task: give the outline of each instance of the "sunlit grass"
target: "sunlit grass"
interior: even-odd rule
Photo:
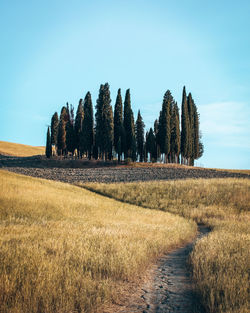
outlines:
[[[189,222],[182,218],[168,213],[144,209],[136,206],[123,203],[100,196],[78,187],[66,184],[27,177],[4,171],[0,171],[0,312],[13,313],[39,312],[43,313],[66,312],[101,312],[101,306],[117,300],[123,287],[130,282],[135,281],[161,253],[193,237],[196,231],[195,223]]]
[[[13,143],[4,141],[0,141],[0,154],[16,156],[23,157],[31,156],[36,155],[44,155],[45,153],[45,147],[39,146],[33,146],[21,144]]]
[[[89,189],[122,201],[153,209],[168,211],[210,226],[213,230],[209,235],[198,242],[191,256],[194,280],[208,312],[247,313],[249,308],[249,270],[250,222],[249,218],[250,202],[250,179],[207,179],[188,180],[165,182],[152,182],[117,184],[90,184],[84,185]]]

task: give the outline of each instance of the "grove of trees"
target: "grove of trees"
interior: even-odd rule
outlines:
[[[126,90],[125,98],[123,103],[121,89],[118,89],[114,110],[114,114],[111,103],[109,84],[106,83],[100,86],[99,93],[95,108],[95,115],[90,92],[87,93],[84,99],[80,99],[75,116],[74,115],[74,106],[67,104],[61,108],[60,117],[56,111],[51,118],[51,124],[47,130],[46,155],[49,158],[52,154],[65,157],[69,155],[79,158],[87,157],[89,160],[94,159],[108,160],[117,159],[119,163],[123,160],[146,162],[181,163],[187,165],[194,165],[194,161],[202,156],[204,148],[201,140],[201,136],[199,126],[199,114],[191,94],[186,95],[185,85],[183,89],[181,111],[181,120],[178,105],[168,89],[164,95],[162,106],[158,119],[155,120],[154,127],[145,132],[145,125],[139,109],[135,122],[131,104],[130,89]]]

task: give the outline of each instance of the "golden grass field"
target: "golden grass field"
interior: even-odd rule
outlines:
[[[0,141],[0,154],[9,155],[13,156],[24,157],[36,155],[44,155],[45,153],[45,147],[41,146],[33,146],[20,144],[3,141]]]
[[[0,170],[0,312],[10,313],[102,312],[102,306],[118,300],[124,288],[131,282],[137,281],[142,274],[155,260],[162,253],[194,237],[197,229],[195,223],[178,216],[169,213],[141,208],[137,206],[119,202],[96,194],[79,187],[63,183],[33,178]]]
[[[208,312],[216,313],[220,312],[235,313],[244,313],[249,312],[249,283],[250,255],[249,251],[250,243],[250,180],[246,179],[203,179],[160,182],[155,182],[108,184],[87,184],[86,187],[90,189],[122,201],[153,209],[158,209],[176,214],[210,226],[213,231],[206,237],[202,239],[196,244],[191,256],[194,280]]]

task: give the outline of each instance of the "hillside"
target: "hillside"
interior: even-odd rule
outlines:
[[[249,311],[249,255],[250,233],[250,179],[236,179],[229,178],[225,179],[193,179],[169,181],[105,184],[92,183],[82,185],[98,193],[124,202],[149,208],[173,213],[211,227],[212,231],[208,236],[197,242],[191,255],[193,278],[207,312],[216,313],[244,313]]]
[[[33,146],[21,144],[13,143],[4,141],[0,141],[0,154],[7,155],[23,157],[31,156],[36,155],[44,155],[45,153],[45,147],[41,146]]]
[[[122,301],[121,296],[124,290],[133,290],[133,283],[136,287],[139,279],[158,256],[170,249],[194,237],[197,229],[195,223],[169,213],[144,209],[137,206],[123,203],[98,195],[82,188],[63,183],[28,177],[0,170],[0,254],[1,258],[0,267],[0,312],[22,313],[39,312],[47,313],[66,312],[104,312],[101,308],[103,304],[108,305],[112,302]]]

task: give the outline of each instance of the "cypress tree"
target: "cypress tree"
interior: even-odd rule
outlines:
[[[202,136],[199,125],[200,125],[199,116],[199,112],[198,114],[197,108],[194,102],[194,159],[198,159],[203,155],[204,151],[204,146],[201,140]]]
[[[193,103],[193,132],[194,136],[193,141],[193,153],[194,159],[198,159],[199,157],[199,137],[200,139],[199,132],[199,116],[197,110],[197,108],[194,102]]]
[[[161,161],[163,160],[162,156],[164,149],[163,144],[164,140],[163,138],[165,133],[164,129],[162,113],[162,109],[159,114],[158,125],[158,130],[156,138],[156,143],[158,144],[161,157]]]
[[[188,159],[188,165],[194,165],[194,104],[191,93],[189,93],[187,99],[187,104],[189,121],[189,125],[188,142],[188,151],[187,155]]]
[[[154,122],[154,134],[157,139],[159,128],[159,122],[157,118]]]
[[[66,153],[66,125],[68,116],[67,115],[67,108],[65,107],[63,107],[61,111],[60,118],[60,120],[58,130],[57,147],[58,151],[58,155],[65,155]]]
[[[87,93],[84,100],[84,117],[82,125],[81,137],[80,141],[81,145],[83,151],[87,153],[89,159],[91,159],[93,145],[94,135],[94,128],[93,113],[93,109],[91,96],[90,92],[87,92]]]
[[[103,139],[103,131],[102,133],[103,127],[103,117],[104,95],[103,97],[104,89],[104,85],[101,84],[100,86],[98,100],[97,98],[96,104],[96,108],[95,119],[96,123],[95,128],[95,144],[98,150],[98,155],[99,155],[103,158],[104,158],[104,154]]]
[[[157,118],[154,122],[154,131],[156,146],[156,159],[157,161],[160,155],[160,145],[159,130],[159,121]]]
[[[50,130],[48,126],[47,132],[46,147],[46,157],[49,158],[52,156],[52,148],[51,141]]]
[[[123,109],[121,93],[121,89],[119,87],[118,91],[115,105],[114,114],[114,146],[115,150],[118,155],[118,162],[120,162],[122,152],[123,148],[122,150],[123,125]]]
[[[77,150],[78,158],[79,158],[81,153],[80,150],[80,137],[82,130],[82,125],[84,117],[83,104],[83,100],[81,99],[80,98],[75,119],[75,145]]]
[[[73,156],[75,149],[76,145],[75,138],[74,121],[74,109],[72,105],[70,107],[70,111],[68,108],[69,114],[68,112],[69,116],[68,120],[66,123],[66,142],[67,150],[72,153],[72,157]]]
[[[144,162],[148,162],[148,131],[146,131],[145,139],[144,152]]]
[[[146,141],[146,152],[150,154],[150,161],[152,162],[156,155],[156,141],[154,133],[152,128],[151,127],[148,133],[147,132]]]
[[[137,152],[139,155],[139,161],[142,162],[143,162],[144,140],[144,129],[145,125],[142,119],[142,117],[139,109],[136,123],[136,129],[135,127],[136,138]]]
[[[105,95],[104,112],[104,123],[105,139],[104,144],[106,157],[105,158],[111,160],[113,156],[113,147],[114,131],[114,127],[113,112],[111,104],[111,100],[110,96],[109,85],[107,82],[104,86]]]
[[[126,146],[126,133],[124,128],[124,124],[122,122],[121,129],[121,141],[120,139],[121,143],[121,156],[122,154],[123,152],[125,156]],[[119,145],[119,142],[118,143]]]
[[[187,103],[186,90],[184,85],[183,90],[182,100],[181,125],[181,148],[182,164],[185,164],[188,156],[189,136],[189,120]]]
[[[124,106],[124,129],[126,136],[126,140],[125,157],[131,157],[132,143],[133,139],[135,135],[134,119],[133,112],[131,106],[130,91],[131,90],[127,89],[125,97]]]
[[[93,157],[96,161],[98,158],[98,148],[96,144],[96,138],[95,129],[94,131],[94,136],[93,151]]]
[[[56,148],[57,144],[58,128],[59,122],[58,118],[58,114],[59,113],[55,112],[52,117],[51,120],[51,144],[55,146]]]
[[[60,119],[62,119],[66,122],[67,122],[69,117],[68,108],[64,106],[63,106],[61,110]],[[66,105],[68,106],[68,102]]]
[[[136,155],[137,150],[136,143],[136,139],[134,135],[132,139],[131,152],[131,157],[133,162],[135,162],[137,159],[137,153]]]
[[[174,101],[170,91],[168,90],[167,90],[164,96],[163,100],[162,109],[160,113],[159,120],[159,128],[158,126],[159,140],[160,150],[162,154],[165,154],[165,162],[168,160],[170,151],[171,128],[170,125],[170,117],[171,107]]]
[[[180,132],[179,113],[179,109],[177,103],[178,102],[175,102],[171,113],[171,156],[172,162],[177,163],[179,163],[180,145]]]
[[[98,149],[101,153],[102,159],[112,158],[112,154],[113,132],[113,115],[112,106],[110,105],[111,101],[110,97],[109,84],[105,82],[105,85],[100,85],[99,96],[97,100],[96,111],[96,142]]]
[[[66,106],[66,112],[65,121],[67,122],[70,118],[70,113],[69,104],[67,101]]]

